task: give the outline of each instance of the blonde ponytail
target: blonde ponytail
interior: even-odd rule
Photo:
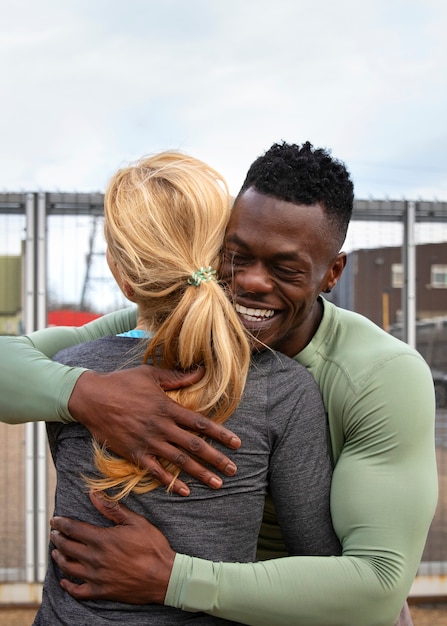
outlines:
[[[110,256],[134,294],[144,326],[153,333],[144,358],[163,368],[188,369],[197,365],[204,366],[204,377],[197,383],[184,389],[167,392],[177,402],[222,423],[235,411],[243,392],[250,360],[250,345],[245,331],[214,270],[218,265],[225,229],[230,213],[230,196],[225,182],[217,172],[199,160],[176,152],[166,152],[140,161],[118,172],[111,180],[105,196],[105,233]],[[118,500],[131,492],[144,493],[160,486],[159,482],[128,461],[114,457],[95,443],[95,464],[105,478],[85,478],[89,487],[96,489],[114,489],[111,499]],[[177,477],[181,469],[163,459],[158,460]]]

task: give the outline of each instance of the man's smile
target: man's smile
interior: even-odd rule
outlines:
[[[261,322],[269,319],[275,314],[274,310],[256,308],[249,308],[242,305],[236,303],[235,308],[239,315],[245,320],[251,322]]]

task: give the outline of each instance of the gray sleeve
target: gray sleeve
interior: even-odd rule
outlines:
[[[330,511],[330,497],[332,466],[329,450],[329,437],[327,419],[319,390],[311,374],[302,366],[292,368],[277,362],[274,366],[284,368],[280,376],[270,376],[269,411],[273,441],[273,450],[270,463],[269,478],[270,489],[282,535],[290,555],[332,555],[341,553],[341,547],[333,529]]]

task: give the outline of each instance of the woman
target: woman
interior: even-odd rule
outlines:
[[[129,335],[110,337],[64,350],[56,357],[60,362],[105,371],[134,366],[146,359],[164,367],[186,369],[200,364],[206,372],[196,385],[170,393],[185,406],[227,424],[244,443],[233,455],[239,471],[216,492],[196,480],[189,480],[190,496],[184,499],[171,494],[138,467],[111,455],[96,445],[94,453],[90,434],[81,424],[47,424],[49,441],[57,471],[55,515],[72,515],[91,523],[108,525],[89,501],[88,488],[106,489],[108,498],[126,498],[126,505],[160,527],[176,551],[212,560],[255,561],[257,540],[267,488],[271,491],[289,554],[338,555],[340,548],[332,527],[329,509],[331,464],[327,448],[326,417],[317,386],[307,370],[290,359],[270,350],[256,351],[251,359],[251,345],[216,273],[225,228],[230,212],[230,197],[223,178],[204,163],[173,151],[144,159],[115,173],[105,194],[105,230],[109,266],[123,293],[138,306],[138,327]],[[106,602],[77,602],[58,585],[62,575],[50,558],[41,605],[35,624],[180,624],[186,622],[205,625],[231,623],[202,613],[192,614],[161,605],[135,605]]]

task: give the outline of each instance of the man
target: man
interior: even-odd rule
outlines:
[[[328,415],[334,467],[331,501],[332,522],[344,549],[341,557],[291,557],[253,564],[216,564],[173,553],[166,541],[149,523],[120,506],[110,509],[99,497],[91,497],[103,513],[118,525],[112,529],[99,529],[64,519],[52,520],[56,550],[53,556],[66,574],[87,581],[80,585],[64,580],[63,587],[78,598],[105,598],[141,602],[161,602],[187,610],[201,610],[246,624],[369,625],[394,623],[409,591],[418,566],[437,499],[436,463],[434,449],[434,392],[429,369],[418,354],[359,315],[339,309],[319,296],[333,289],[345,266],[346,256],[341,250],[352,210],[353,190],[347,169],[326,152],[306,145],[276,144],[252,165],[234,205],[226,236],[222,276],[229,284],[240,319],[261,342],[294,357],[309,369],[320,386]],[[137,448],[141,462],[166,481],[154,461],[141,453],[141,440],[131,432],[148,434],[141,424],[151,416],[151,430],[156,433],[160,423],[140,390],[132,405],[113,390],[118,381],[142,387],[143,369],[109,376],[104,378],[92,372],[81,374],[69,403],[74,416],[124,457]],[[196,440],[189,433],[179,437],[174,422],[189,426],[199,417],[176,412],[164,431],[158,449],[150,440],[152,454],[179,455],[170,442],[183,444],[187,451],[194,449]],[[107,435],[107,426],[95,414],[98,408],[112,420],[131,420],[124,445]],[[262,538],[263,554],[280,544],[272,508],[268,504]],[[235,468],[201,444],[198,456],[231,474]],[[180,452],[182,466],[200,475],[199,467]],[[217,429],[210,433],[202,420],[199,430],[229,439],[228,431]],[[61,345],[47,345],[40,334],[34,340],[49,352]],[[205,470],[204,480],[212,486],[215,473]],[[412,624],[408,614],[401,616],[400,624]],[[177,492],[188,493],[184,483],[177,485]],[[80,375],[57,370],[56,375]],[[54,364],[45,363],[47,369],[54,371]],[[147,413],[141,410],[143,396]],[[10,349],[8,363],[15,357]]]

